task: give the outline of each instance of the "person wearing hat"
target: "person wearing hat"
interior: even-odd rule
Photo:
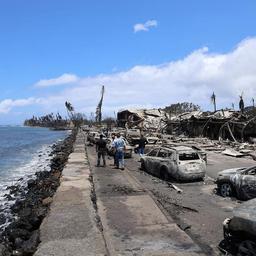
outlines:
[[[100,165],[100,160],[102,156],[103,161],[103,165],[104,167],[106,166],[106,162],[105,157],[107,150],[107,146],[106,148],[107,144],[106,142],[103,138],[103,136],[101,133],[100,138],[96,143],[97,160],[97,167],[101,166]]]
[[[118,161],[117,156],[118,158],[117,153],[115,146],[115,141],[116,137],[115,133],[112,133],[111,138],[111,150],[113,154],[114,160],[114,166],[118,167]]]

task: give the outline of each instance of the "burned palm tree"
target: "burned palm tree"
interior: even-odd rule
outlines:
[[[214,107],[214,112],[216,112],[216,96],[213,91],[213,94],[211,96],[211,102],[213,103]]]
[[[71,103],[66,101],[65,103],[65,107],[66,107],[69,118],[72,122],[74,126],[78,128],[79,127],[82,125],[85,119],[83,114],[75,112],[74,108]]]
[[[101,97],[96,109],[96,113],[94,114],[96,114],[95,119],[95,121],[99,123],[100,125],[102,118],[102,111],[101,113],[103,98],[105,89],[104,88],[104,84],[102,87],[101,93]]]
[[[73,120],[72,119],[74,114],[74,108],[71,103],[66,101],[65,104],[65,105],[69,119]]]

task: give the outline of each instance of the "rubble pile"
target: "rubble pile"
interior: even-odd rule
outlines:
[[[118,126],[128,128],[137,128],[155,131],[162,131],[166,126],[167,121],[169,117],[169,115],[164,110],[160,109],[138,109],[134,110],[128,109],[130,110],[123,110],[118,112],[117,117]]]
[[[117,122],[118,126],[128,129],[135,128],[139,128],[140,130],[156,132],[162,132],[170,134],[185,135],[189,137],[206,137],[215,140],[221,140],[219,141],[227,140],[235,142],[251,142],[255,140],[256,136],[256,114],[254,108],[247,108],[244,113],[233,110],[219,110],[215,112],[211,112],[193,111],[180,114],[167,113],[164,109],[140,109],[132,110],[130,109],[119,111],[117,117]]]
[[[176,116],[172,116],[168,121],[167,129],[168,133],[185,134],[190,137],[207,137],[211,139],[217,140],[225,140],[227,139],[235,142],[240,141],[242,142],[247,141],[251,141],[256,135],[256,116],[254,111],[248,111],[243,114],[237,111],[231,110],[220,110],[213,113],[207,112],[195,111],[181,114]]]

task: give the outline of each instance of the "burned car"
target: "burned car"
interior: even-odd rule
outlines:
[[[215,182],[217,185],[218,191],[220,195],[224,197],[235,196],[239,199],[244,200],[246,200],[251,199],[256,197],[256,165],[251,167],[234,168],[230,169],[224,170],[218,173],[218,176]]]
[[[126,146],[125,145],[124,157],[127,158],[131,158],[132,156],[133,147],[131,146],[130,145],[126,139],[122,137],[122,138],[125,142]],[[107,151],[110,156],[113,156],[114,154],[114,149],[112,145],[112,139],[108,138],[107,141]]]
[[[128,141],[131,144],[129,145],[136,146],[134,145],[138,144],[139,141],[141,136],[141,133],[139,129],[128,129],[126,132],[126,137]]]
[[[95,143],[95,136],[99,133],[95,131],[92,131],[88,133],[87,137],[87,141],[89,141],[91,143]]]
[[[197,151],[197,152],[203,160],[207,163],[207,153],[203,150],[197,146],[188,144],[181,143],[183,144],[170,142],[168,143],[163,143],[162,145],[164,146],[165,144],[175,146],[183,146],[190,147],[194,150]]]
[[[256,206],[255,208],[256,203],[256,199],[253,199],[243,203],[242,205],[238,207],[233,210],[233,216],[231,219],[227,219],[223,222],[224,240],[220,243],[219,248],[223,252],[227,255],[231,254],[241,256],[248,255],[246,256],[252,255],[256,255]]]
[[[179,146],[175,147],[166,145],[165,146],[157,147],[153,149],[147,154],[141,157],[141,169],[160,177],[166,180],[173,178],[180,181],[190,181],[203,179],[205,175],[206,171],[206,165],[204,160],[199,156],[198,152],[189,147]]]
[[[94,143],[95,143],[100,139],[100,135],[104,136],[103,137],[103,140],[107,140],[107,138],[104,134],[100,133],[96,133],[94,137]]]
[[[200,148],[196,146],[192,145],[191,148],[195,150],[196,150],[203,160],[207,163],[207,153],[203,150]]]

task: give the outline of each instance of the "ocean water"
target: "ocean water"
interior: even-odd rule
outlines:
[[[38,128],[18,126],[0,126],[0,214],[8,215],[9,208],[15,201],[8,201],[5,195],[9,193],[6,187],[17,184],[25,185],[27,180],[33,177],[36,171],[50,170],[49,166],[51,158],[50,154],[52,145],[57,142],[64,139],[69,132],[67,131],[53,131],[46,128]],[[8,223],[0,223],[0,228],[5,225]]]

